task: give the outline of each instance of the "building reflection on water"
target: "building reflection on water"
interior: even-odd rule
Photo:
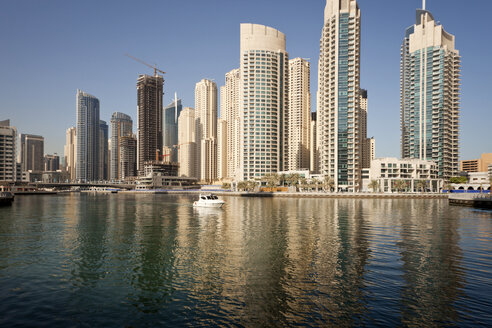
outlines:
[[[467,310],[455,305],[465,297],[466,280],[460,238],[463,212],[450,210],[445,202],[432,200],[268,199],[226,197],[226,204],[222,210],[192,208],[191,196],[141,195],[73,195],[63,198],[63,207],[50,207],[42,202],[32,204],[36,227],[23,227],[37,232],[54,230],[46,218],[56,212],[63,217],[57,243],[61,258],[57,266],[63,269],[70,293],[65,308],[87,308],[87,300],[110,298],[112,307],[121,311],[121,321],[139,323],[157,316],[162,323],[173,324],[269,326],[306,325],[358,326],[369,325],[427,326],[459,322]],[[3,241],[0,252],[3,258],[16,253],[22,240],[13,240],[7,237],[20,229],[12,222],[5,222],[0,229]],[[482,231],[490,237],[491,225],[481,222]],[[490,213],[485,213],[482,220],[490,220]]]

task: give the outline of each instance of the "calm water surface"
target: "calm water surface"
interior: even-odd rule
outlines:
[[[492,212],[449,206],[442,200],[354,200],[225,198],[227,203],[222,210],[192,209],[193,196],[143,195],[67,195],[18,197],[12,207],[0,208],[0,326],[93,327],[217,326],[234,327],[313,326],[457,326],[461,327],[492,326]]]

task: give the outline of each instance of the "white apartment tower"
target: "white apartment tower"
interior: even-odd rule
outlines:
[[[310,130],[310,148],[309,146],[310,152],[310,171],[314,173],[318,173],[319,172],[319,168],[318,164],[318,162],[319,164],[317,150],[318,152],[317,141],[318,137],[317,132],[317,115],[316,111],[311,113]]]
[[[327,0],[324,15],[324,25],[320,42],[317,122],[319,165],[320,173],[334,178],[336,190],[356,191],[360,190],[361,176],[361,152],[360,115],[360,29],[361,20],[360,10],[356,0]]]
[[[221,180],[228,178],[227,171],[228,167],[227,156],[227,141],[228,137],[227,130],[227,121],[221,118],[218,121],[218,128],[217,151],[217,171],[218,179]]]
[[[226,123],[227,146],[224,150],[226,158],[226,167],[220,178],[224,178],[235,179],[239,170],[240,164],[240,126],[239,103],[240,71],[239,69],[235,69],[225,74],[225,85],[221,87],[221,117]]]
[[[179,175],[192,178],[197,178],[196,171],[196,136],[195,131],[196,127],[195,116],[195,112],[193,108],[186,107],[181,112],[178,119],[178,145],[179,143],[178,152]]]
[[[76,164],[77,146],[76,127],[72,127],[66,130],[66,143],[64,147],[64,152],[66,168],[72,182],[76,180]]]
[[[197,152],[199,166],[198,171],[198,179],[207,183],[211,183],[217,180],[217,87],[216,83],[210,80],[204,79],[196,84],[195,93],[195,118],[196,122]]]
[[[310,141],[311,119],[311,105],[310,82],[310,64],[307,60],[300,58],[296,58],[289,61],[289,95],[288,128],[289,145],[288,154],[287,170],[292,171],[296,171],[310,169]]]
[[[460,64],[461,60],[459,52],[455,47],[455,37],[444,30],[442,25],[436,22],[431,13],[425,9],[425,1],[422,9],[417,10],[417,23],[407,29],[401,49],[401,154],[403,158],[412,158],[437,162],[439,178],[447,179],[458,174],[459,140],[459,106]]]
[[[253,24],[241,24],[240,51],[240,68],[241,78],[239,110],[240,114],[240,160],[241,164],[239,177],[243,180],[257,179],[272,173],[276,173],[285,169],[286,165],[288,146],[287,140],[288,112],[288,54],[286,50],[286,39],[284,34],[270,27]]]

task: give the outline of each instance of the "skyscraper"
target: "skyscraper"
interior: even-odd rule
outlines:
[[[359,7],[356,0],[327,0],[324,16],[324,25],[320,42],[320,50],[318,80],[318,101],[317,118],[319,165],[320,173],[334,178],[336,190],[360,191],[361,172],[360,104],[360,25],[361,19]]]
[[[56,153],[52,155],[45,155],[44,158],[44,171],[49,172],[54,172],[59,170],[60,168],[60,158]]]
[[[21,150],[20,155],[20,159],[22,171],[33,171],[42,172],[44,169],[44,137],[36,135],[20,134],[20,146]]]
[[[370,168],[371,158],[371,140],[374,141],[374,139],[367,139],[367,128],[368,106],[368,95],[367,90],[361,88],[360,93],[360,126],[361,148],[361,168]]]
[[[186,107],[181,112],[178,119],[178,141],[179,145],[178,150],[179,176],[184,176],[192,178],[196,178],[196,170],[197,166],[196,161],[196,136],[195,131],[196,127],[195,112],[192,108]]]
[[[218,129],[217,148],[217,172],[218,180],[222,180],[227,178],[227,170],[228,166],[227,159],[227,137],[228,139],[227,130],[227,123],[224,119],[220,118],[218,121],[218,126],[217,131]]]
[[[240,164],[240,127],[239,104],[240,71],[239,69],[235,69],[225,74],[225,85],[221,87],[221,117],[226,123],[226,142],[227,144],[223,150],[226,157],[226,166],[221,178],[225,178],[236,179]]]
[[[240,133],[241,179],[248,180],[262,177],[269,174],[281,171],[285,168],[288,146],[287,140],[288,110],[288,54],[286,50],[286,39],[284,34],[270,27],[253,24],[241,24],[240,53],[240,61],[241,79],[239,108],[241,124]]]
[[[64,149],[65,162],[66,168],[71,180],[72,181],[76,180],[76,163],[77,147],[76,128],[72,127],[66,130],[66,143]]]
[[[459,138],[459,100],[460,66],[461,59],[458,51],[455,47],[455,37],[444,30],[442,25],[436,22],[431,13],[424,8],[417,10],[416,24],[410,27],[406,31],[401,50],[401,154],[403,158],[415,158],[425,160],[431,160],[437,163],[439,178],[448,179],[458,173]]]
[[[119,175],[116,179],[123,180],[129,177],[133,177],[137,176],[137,138],[133,135],[127,135],[121,136],[118,140],[119,144],[118,149],[119,158],[118,163],[119,167],[117,171]]]
[[[174,101],[164,108],[163,119],[164,119],[163,136],[163,147],[167,147],[171,152],[170,156],[169,161],[173,162],[177,162],[177,150],[176,146],[178,145],[178,118],[182,110],[182,106],[181,99],[178,99],[176,93]]]
[[[200,167],[199,174],[199,180],[210,183],[217,180],[217,87],[216,83],[210,80],[204,79],[196,84],[195,93],[195,113],[196,125],[197,146],[198,150],[197,155]]]
[[[77,152],[76,179],[83,182],[99,180],[100,161],[100,115],[99,100],[95,97],[80,90],[77,90],[77,129],[76,133],[77,137]]]
[[[109,164],[110,160],[109,155],[109,150],[108,139],[109,135],[108,130],[108,124],[104,121],[100,120],[99,125],[99,131],[100,135],[99,140],[99,180],[107,181],[109,177],[109,170],[110,166]]]
[[[318,136],[317,133],[317,116],[316,112],[312,112],[311,115],[311,119],[310,124],[311,128],[310,133],[310,171],[314,173],[318,173],[319,171],[318,163],[319,163],[318,159],[318,155],[317,150],[318,152],[317,141]]]
[[[147,161],[156,160],[162,151],[163,145],[163,122],[162,118],[163,112],[162,100],[163,96],[163,87],[164,81],[163,77],[158,75],[154,76],[144,75],[140,75],[137,82],[137,100],[138,122],[138,168],[139,174],[143,174],[144,170],[144,163]]]
[[[119,112],[112,113],[110,124],[111,124],[111,165],[110,163],[111,171],[110,177],[113,181],[119,179],[121,175],[120,168],[120,160],[121,156],[120,151],[120,138],[134,135],[133,134],[133,122],[130,116]]]
[[[300,58],[296,58],[289,61],[289,100],[288,129],[289,143],[287,170],[294,171],[304,169],[310,170],[310,140],[311,118],[311,104],[310,81],[310,64],[307,60]]]
[[[16,181],[17,175],[16,155],[17,135],[17,131],[15,127],[10,126],[10,120],[0,121],[0,182],[12,182]]]

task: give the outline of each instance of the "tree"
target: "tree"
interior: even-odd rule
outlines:
[[[313,188],[316,188],[316,192],[318,192],[319,186],[321,184],[321,180],[320,182],[317,178],[313,178],[312,180],[311,178],[311,181]]]
[[[300,187],[304,191],[305,188],[306,190],[308,185],[307,183],[307,179],[305,177],[301,177],[299,181]]]
[[[449,192],[450,192],[455,189],[454,188],[451,184],[450,182],[446,182],[443,187],[443,189],[448,191]]]
[[[269,174],[265,176],[264,175],[263,181],[266,181],[267,185],[267,187],[272,189],[278,185],[280,181],[280,176],[277,174]]]
[[[398,192],[405,191],[407,186],[407,183],[403,180],[397,180],[393,181],[393,188]]]
[[[330,192],[334,190],[335,184],[334,180],[330,177],[330,176],[326,175],[324,177],[324,183],[325,191],[327,188]]]
[[[373,190],[374,193],[378,191],[380,187],[379,184],[380,183],[376,180],[371,180],[368,187]]]
[[[464,184],[468,183],[468,178],[465,176],[460,176],[458,177],[454,177],[450,178],[450,183],[455,184]]]
[[[231,189],[231,184],[229,183],[223,183],[222,185],[222,189],[229,190]]]
[[[416,186],[418,191],[425,192],[427,188],[427,181],[423,180],[419,180],[418,182],[417,180]]]
[[[247,182],[245,181],[240,181],[239,183],[238,181],[237,188],[237,189],[241,191],[245,191],[247,188]]]
[[[251,180],[246,182],[246,188],[248,192],[253,191],[255,190],[257,183],[254,181]]]

